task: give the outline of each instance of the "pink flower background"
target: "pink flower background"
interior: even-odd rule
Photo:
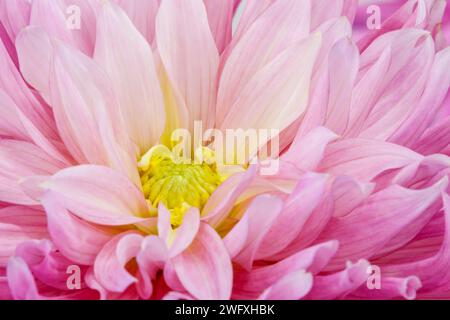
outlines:
[[[448,178],[450,173],[450,87],[449,11],[444,0],[146,0],[0,0],[0,299],[407,299],[450,298],[450,203]],[[256,163],[228,177],[209,197],[204,205],[188,209],[179,227],[171,224],[171,213],[162,203],[152,209],[144,195],[137,163],[142,155],[163,141],[166,133],[178,127],[191,129],[196,120],[218,129],[280,129],[279,172],[273,176],[262,176]],[[367,24],[369,5],[376,5],[381,14],[381,26],[370,31]],[[79,9],[81,26],[74,29],[68,27],[69,7]],[[80,279],[75,289],[67,285],[73,274],[67,270],[79,271]],[[379,286],[371,288],[372,270],[379,270]]]

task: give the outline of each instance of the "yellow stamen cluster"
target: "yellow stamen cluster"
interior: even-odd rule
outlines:
[[[209,197],[223,181],[223,177],[218,173],[214,164],[208,164],[204,162],[200,164],[192,163],[180,163],[174,159],[168,150],[161,147],[149,151],[141,160],[139,165],[142,185],[144,194],[149,203],[153,208],[157,208],[159,203],[164,204],[171,214],[171,224],[175,227],[181,225],[185,212],[192,207],[202,209]]]

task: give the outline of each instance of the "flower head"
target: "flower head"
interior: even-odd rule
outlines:
[[[450,200],[449,196],[450,152],[450,53],[442,20],[447,14],[444,1],[393,1],[319,0],[150,0],[146,1],[28,0],[3,0],[0,5],[0,112],[0,298],[15,299],[372,299],[449,297],[450,291]],[[365,23],[366,15],[377,14],[377,8],[385,15],[378,25]]]

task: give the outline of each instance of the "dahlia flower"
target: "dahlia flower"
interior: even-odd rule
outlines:
[[[445,31],[445,0],[376,1],[322,0],[1,0],[0,5],[0,290],[1,299],[379,299],[450,298],[450,203],[448,179],[450,172],[450,54]],[[219,137],[228,130],[275,132],[259,138],[256,147],[248,138],[224,153],[230,161],[219,161]],[[195,137],[198,122],[210,133],[200,145],[180,154],[173,133],[179,130]],[[382,15],[381,24],[372,29],[366,26],[367,5],[377,5]],[[266,174],[266,163],[276,163],[276,170]],[[243,149],[249,156],[238,162]]]

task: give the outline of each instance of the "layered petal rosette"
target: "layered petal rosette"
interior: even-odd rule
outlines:
[[[334,0],[0,0],[0,299],[379,299],[450,298],[450,156],[450,49],[447,43],[446,1],[438,0],[380,1]],[[236,144],[221,143],[228,132],[245,133]],[[371,29],[366,21],[378,8],[382,14],[380,24]],[[188,151],[179,149],[179,133],[187,133]],[[250,132],[258,132],[257,144],[252,143]],[[199,124],[201,144],[197,144]]]

